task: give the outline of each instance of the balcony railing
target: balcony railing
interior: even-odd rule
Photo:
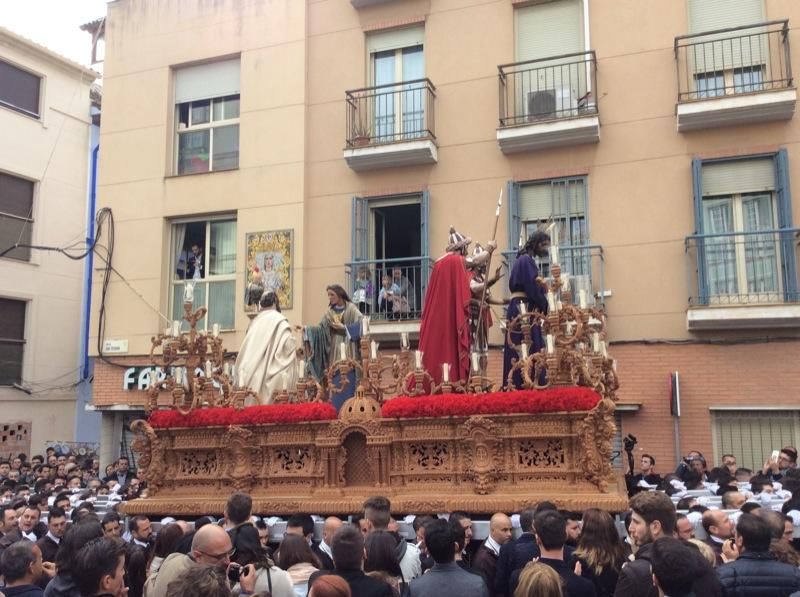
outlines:
[[[503,65],[499,65],[499,95],[500,99],[499,118],[500,127],[509,127],[597,114],[596,91],[596,57],[594,51],[589,51]]]
[[[420,319],[427,285],[433,260],[426,256],[378,260],[357,261],[345,264],[347,284],[353,302],[365,314],[369,315],[373,321],[407,321]]]
[[[675,37],[674,48],[677,65],[678,103],[791,88],[793,83],[788,36],[789,32],[788,19]]]
[[[579,291],[584,289],[587,299],[587,304],[604,306],[606,287],[604,277],[604,252],[602,246],[597,244],[589,244],[585,245],[559,245],[559,260],[562,271],[562,278],[564,273],[569,274],[569,283],[574,302],[578,303]],[[548,259],[539,260],[540,275],[546,278],[550,276],[550,265]],[[513,251],[508,251],[503,253],[509,268],[513,266],[517,253]],[[504,286],[508,288],[507,275],[504,279]]]
[[[436,90],[430,79],[418,79],[392,84],[388,84],[360,89],[346,92],[346,114],[347,148],[353,148],[408,141],[435,140],[435,107]]]
[[[800,227],[759,231],[693,235],[686,238],[685,243],[688,270],[687,274],[690,292],[689,301],[690,306],[759,305],[794,303],[800,302],[800,293],[797,288],[798,274],[798,242]]]

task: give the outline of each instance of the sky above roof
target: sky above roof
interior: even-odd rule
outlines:
[[[80,25],[106,15],[106,0],[0,0],[0,25],[18,34],[25,36],[55,52],[83,65],[91,66],[91,37],[89,33],[80,30]]]

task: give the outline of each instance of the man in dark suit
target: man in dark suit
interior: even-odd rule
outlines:
[[[312,550],[320,561],[322,570],[334,570],[334,565],[332,555],[331,543],[334,535],[338,529],[343,525],[342,521],[338,517],[332,516],[326,519],[324,523],[322,541],[319,543],[312,543]]]
[[[368,576],[363,572],[364,548],[364,536],[358,527],[348,524],[342,526],[334,535],[332,539],[332,549],[334,565],[333,573],[345,579],[350,587],[352,597],[393,597],[392,587],[384,581]],[[316,578],[331,573],[327,571],[316,571],[309,579],[309,593]]]
[[[526,509],[520,515],[520,525],[523,532],[520,537],[501,546],[495,570],[495,596],[510,596],[509,589],[509,580],[513,571],[523,567],[530,561],[540,556],[533,527],[533,523],[536,511],[532,509]]]
[[[512,526],[510,518],[505,513],[495,513],[490,520],[489,536],[479,547],[472,562],[472,567],[483,574],[489,588],[490,597],[495,596],[495,589],[496,567],[501,547],[512,539]]]
[[[63,509],[52,507],[48,513],[48,530],[46,535],[38,540],[37,544],[42,553],[43,562],[55,562],[55,557],[61,540],[66,530],[66,514]]]
[[[435,563],[429,572],[411,582],[409,589],[409,597],[440,597],[446,595],[454,595],[476,597],[488,597],[488,590],[486,584],[478,575],[469,573],[457,565],[455,561],[455,553],[460,547],[455,540],[455,535],[450,523],[443,520],[436,520],[425,526],[425,539],[427,548]]]
[[[566,519],[557,511],[547,510],[537,514],[534,520],[534,527],[536,535],[536,542],[541,554],[538,562],[548,565],[559,574],[569,597],[596,597],[596,591],[592,582],[575,574],[564,558],[564,546],[567,540],[566,525]],[[511,595],[516,589],[522,569],[518,569],[513,572],[509,585]]]
[[[140,515],[136,515],[130,521],[128,527],[131,537],[130,543],[131,547],[137,547],[143,549],[146,555],[145,562],[150,555],[152,548],[152,528],[149,520],[146,516]]]
[[[725,541],[733,537],[734,525],[727,513],[720,510],[708,510],[703,513],[702,522],[703,527],[709,537],[704,542],[714,551],[718,567],[724,563],[722,559],[722,546]]]

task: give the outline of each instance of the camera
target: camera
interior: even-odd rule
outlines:
[[[235,563],[231,563],[227,571],[227,576],[230,582],[234,584],[239,582],[242,571],[241,565]]]
[[[629,453],[633,451],[635,446],[638,442],[637,438],[631,434],[628,434],[624,439],[623,437],[624,450]]]

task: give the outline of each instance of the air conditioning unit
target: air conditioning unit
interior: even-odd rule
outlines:
[[[556,116],[557,96],[555,88],[546,90],[534,91],[528,93],[527,102],[527,113],[530,120],[538,120],[551,119]]]

